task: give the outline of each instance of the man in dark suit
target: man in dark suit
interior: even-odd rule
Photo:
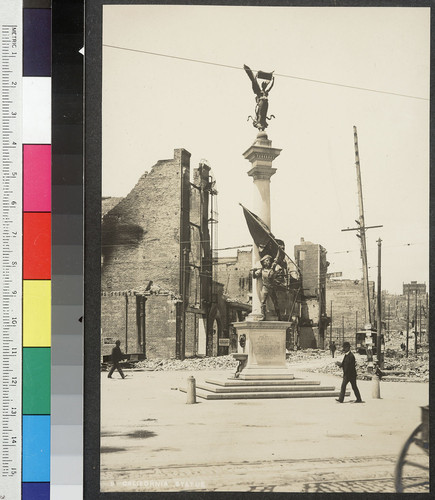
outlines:
[[[118,339],[115,343],[115,347],[112,350],[111,360],[113,365],[112,366],[111,370],[109,371],[108,378],[112,378],[112,375],[116,368],[124,380],[125,376],[119,364],[120,361],[125,357],[120,348],[121,343]]]
[[[354,355],[350,350],[350,342],[344,342],[343,345],[344,356],[342,362],[336,362],[337,366],[343,367],[343,379],[339,399],[336,399],[336,402],[343,403],[345,395],[346,387],[349,382],[351,383],[352,389],[355,395],[356,399],[355,403],[363,403],[359,390],[356,383],[357,374],[356,373],[356,363]]]

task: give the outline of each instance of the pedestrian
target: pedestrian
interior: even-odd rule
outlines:
[[[335,356],[336,346],[335,341],[332,341],[330,345],[330,349],[332,357],[333,359]]]
[[[126,357],[125,356],[122,352],[120,348],[121,343],[118,339],[115,343],[115,347],[112,350],[111,361],[112,359],[112,367],[110,371],[109,370],[108,378],[112,378],[112,375],[116,368],[124,380],[125,376],[119,364],[122,359]]]
[[[347,384],[350,382],[351,386],[356,398],[355,403],[363,403],[359,390],[356,383],[357,374],[356,373],[356,363],[354,354],[350,350],[350,342],[344,342],[343,345],[344,356],[342,362],[336,362],[337,366],[341,367],[343,370],[343,379],[339,398],[335,400],[340,403],[343,403]]]

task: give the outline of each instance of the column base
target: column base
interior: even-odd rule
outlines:
[[[294,374],[290,373],[287,368],[264,368],[246,367],[240,374],[238,378],[242,380],[294,380]]]

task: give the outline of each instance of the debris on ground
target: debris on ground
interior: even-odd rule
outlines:
[[[238,361],[234,359],[232,355],[225,355],[227,356],[209,357],[205,357],[187,358],[182,361],[177,359],[156,359],[140,361],[136,363],[136,368],[154,371],[177,371],[181,370],[186,371],[217,370],[235,370],[238,364]]]
[[[427,346],[421,350],[417,355],[409,353],[408,359],[403,351],[394,349],[386,349],[383,373],[384,373],[383,381],[429,382],[429,354]],[[185,371],[222,370],[233,371],[238,367],[238,362],[231,354],[223,356],[186,358],[182,361],[177,359],[153,359],[136,362],[133,370],[160,371]],[[336,361],[341,361],[343,355],[337,351],[335,358],[332,358],[330,352],[322,349],[306,349],[302,350],[287,352],[287,366],[313,373],[320,373],[342,377],[342,369],[336,365]],[[357,364],[358,380],[371,380],[372,374],[368,372],[366,355],[355,354]]]
[[[429,382],[429,354],[428,349],[423,348],[417,355],[413,353],[409,353],[407,358],[405,352],[387,349],[384,355],[383,381],[425,382]],[[342,369],[336,365],[336,361],[341,361],[342,355],[338,354],[335,359],[322,366],[305,367],[304,371],[322,373],[331,375],[342,376]],[[357,378],[360,380],[371,380],[373,374],[368,371],[368,363],[365,355],[355,354],[357,369]],[[331,354],[324,352],[325,357]]]

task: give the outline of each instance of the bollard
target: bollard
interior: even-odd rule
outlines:
[[[374,374],[372,377],[372,398],[375,399],[380,399],[380,377]]]
[[[195,404],[196,402],[196,384],[195,379],[193,376],[189,376],[187,380],[187,399],[186,404]]]

